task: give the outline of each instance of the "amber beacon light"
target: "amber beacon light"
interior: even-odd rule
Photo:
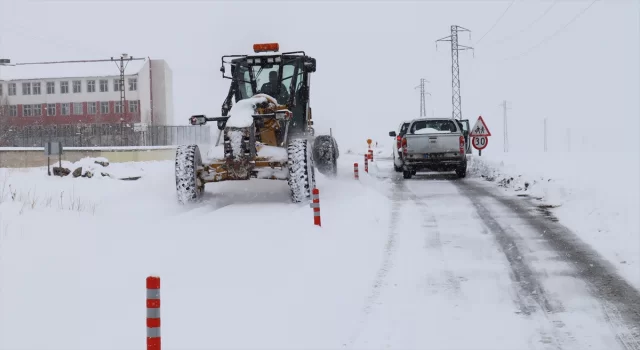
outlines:
[[[253,45],[253,49],[255,53],[270,51],[275,51],[275,52],[279,51],[279,44],[277,43],[263,43],[261,44],[255,44]]]

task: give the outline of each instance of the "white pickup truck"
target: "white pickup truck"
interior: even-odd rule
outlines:
[[[409,179],[419,171],[455,171],[459,178],[466,177],[467,164],[468,134],[469,127],[468,120],[461,120],[442,118],[426,118],[413,120],[402,139],[401,144],[403,155],[403,178]]]

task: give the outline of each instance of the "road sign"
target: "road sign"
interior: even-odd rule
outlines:
[[[491,134],[487,126],[482,117],[483,116],[479,116],[469,135],[469,136],[474,137],[484,136],[486,137],[491,136]]]
[[[44,146],[44,151],[46,156],[57,155],[61,155],[63,151],[62,143],[58,142],[46,142]]]
[[[480,151],[487,147],[488,141],[488,137],[484,136],[481,136],[477,137],[473,137],[472,140],[472,144],[474,148]]]

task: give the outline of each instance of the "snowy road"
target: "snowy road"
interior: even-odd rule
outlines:
[[[152,273],[162,277],[162,332],[164,349],[280,348],[375,349],[639,349],[640,297],[614,270],[547,215],[539,212],[523,198],[504,197],[487,182],[470,178],[459,181],[447,175],[419,176],[407,181],[391,170],[390,162],[378,161],[357,183],[352,176],[353,159],[344,155],[338,179],[319,178],[323,228],[313,227],[310,207],[289,203],[287,183],[271,180],[213,184],[200,204],[184,207],[176,204],[172,162],[128,164],[122,171],[141,171],[143,178],[135,182],[100,179],[54,179],[34,171],[5,172],[5,183],[13,185],[0,202],[0,349],[128,349],[144,347],[145,277]]]
[[[556,222],[552,215],[519,198],[504,197],[481,181],[472,179],[458,180],[448,174],[426,175],[403,181],[401,175],[381,170],[377,177],[390,177],[392,181],[392,217],[385,259],[375,280],[373,291],[363,308],[364,317],[352,339],[353,348],[370,347],[454,349],[640,349],[640,296],[637,290],[616,275],[612,266],[602,260],[590,249],[579,242],[573,234]]]

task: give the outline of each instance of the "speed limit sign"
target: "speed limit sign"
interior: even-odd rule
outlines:
[[[472,142],[473,147],[478,150],[482,150],[482,149],[486,148],[486,147],[488,143],[488,137],[484,136],[481,136],[477,137],[473,137]]]

